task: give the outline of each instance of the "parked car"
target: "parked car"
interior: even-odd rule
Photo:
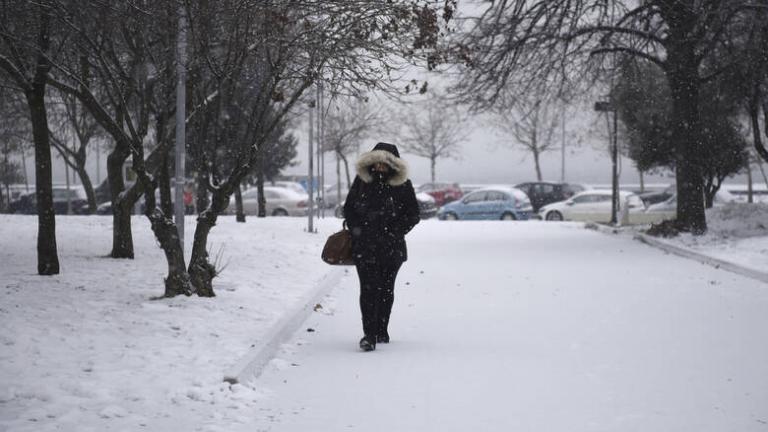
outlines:
[[[646,206],[648,206],[659,203],[669,200],[672,196],[676,194],[676,184],[671,184],[662,190],[652,191],[639,194],[639,197],[642,199]]]
[[[420,214],[420,219],[428,219],[437,215],[438,209],[435,199],[430,195],[423,192],[419,192],[415,194],[419,204]]]
[[[440,207],[448,203],[461,199],[464,194],[458,184],[454,183],[426,183],[419,186],[416,190],[416,192],[423,192],[428,194],[434,198],[437,206]]]
[[[70,207],[72,214],[88,214],[89,210],[86,193],[82,187],[71,187],[68,189],[65,187],[54,186],[52,190],[53,196],[53,205],[55,214],[67,214]],[[10,212],[21,214],[37,214],[37,207],[36,192],[21,195],[17,200],[11,202],[9,208]]]
[[[670,198],[665,201],[647,206],[646,213],[657,215],[652,222],[657,222],[663,220],[676,218],[677,212],[677,198],[675,193]],[[728,191],[720,189],[715,195],[713,202],[713,206],[720,206],[738,201],[737,197],[732,194]]]
[[[612,201],[612,190],[588,190],[577,194],[567,200],[549,204],[542,207],[538,213],[540,218],[549,221],[586,221],[607,223],[611,221]],[[619,202],[627,206],[630,219],[633,213],[641,213],[645,212],[645,206],[639,196],[633,193],[625,191],[619,191]]]
[[[289,189],[301,194],[307,194],[307,191],[301,183],[290,181],[275,181],[270,183],[270,185],[276,187],[281,187]]]
[[[438,218],[442,220],[527,220],[533,212],[532,207],[527,195],[523,191],[513,188],[494,187],[476,190],[466,195],[461,199],[445,205],[437,213]]]
[[[420,192],[416,194],[416,198],[418,202],[420,211],[420,217],[422,220],[432,218],[438,213],[438,209],[435,202],[434,198],[430,195],[425,193]],[[340,205],[336,206],[334,213],[337,218],[343,218],[343,211],[344,201]]]
[[[587,187],[579,184],[544,182],[524,182],[512,187],[521,190],[527,194],[531,202],[534,212],[538,212],[543,206],[552,203],[566,200],[578,193],[587,190]]]
[[[324,204],[325,208],[337,208],[342,205],[345,200],[349,190],[346,186],[346,184],[342,184],[341,189],[341,200],[338,193],[339,188],[336,183],[325,190],[325,195]]]
[[[309,208],[307,196],[284,187],[264,186],[264,192],[266,203],[266,214],[273,216],[307,216]],[[247,215],[254,215],[258,214],[258,189],[254,187],[243,192],[242,195],[244,213]],[[235,199],[233,195],[226,210],[227,214],[236,214]]]
[[[102,203],[97,206],[96,213],[98,215],[113,215],[112,204],[111,200],[106,202]]]

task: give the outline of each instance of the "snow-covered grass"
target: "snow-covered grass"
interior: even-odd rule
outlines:
[[[687,247],[701,253],[761,271],[768,271],[768,225],[768,203],[747,204],[743,203],[730,203],[721,207],[717,207],[707,210],[707,216],[708,232],[702,236],[695,236],[687,234],[664,240]]]
[[[176,425],[201,425],[218,417],[236,417],[253,402],[254,392],[242,386],[231,387],[222,382],[223,372],[237,362],[269,329],[331,269],[319,259],[319,251],[327,234],[341,227],[339,220],[329,219],[319,222],[319,234],[305,233],[305,219],[284,218],[250,219],[246,224],[236,224],[233,217],[224,217],[211,233],[210,244],[213,255],[221,251],[225,270],[215,281],[216,299],[203,299],[198,297],[150,300],[162,294],[167,265],[144,217],[136,217],[133,222],[136,260],[117,260],[106,258],[111,246],[111,217],[57,217],[57,241],[62,274],[46,278],[36,275],[36,217],[0,215],[0,411],[0,431],[103,430],[181,430]],[[186,232],[188,252],[195,225],[190,217]],[[199,410],[200,406],[213,404],[215,409]]]

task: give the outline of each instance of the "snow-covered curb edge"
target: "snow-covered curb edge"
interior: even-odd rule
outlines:
[[[623,229],[619,226],[615,227],[594,223],[587,223],[583,226],[588,229],[611,235],[632,235],[633,239],[648,245],[679,256],[697,261],[714,267],[723,269],[744,276],[768,283],[768,273],[717,258],[680,246],[676,245],[642,233],[634,232],[630,229]]]
[[[288,341],[314,310],[315,305],[319,303],[333,288],[337,286],[346,272],[344,267],[336,267],[325,275],[320,281],[299,303],[298,307],[285,315],[268,331],[263,340],[242,359],[224,374],[223,380],[231,384],[245,383],[258,377],[269,362],[274,356],[282,344]]]
[[[754,269],[730,262],[709,256],[696,251],[666,242],[645,234],[639,233],[634,233],[634,239],[646,244],[676,255],[691,259],[719,268],[764,282],[768,283],[768,273],[759,271]]]

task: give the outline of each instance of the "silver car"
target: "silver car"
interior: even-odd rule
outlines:
[[[309,210],[308,201],[308,197],[293,190],[283,187],[278,187],[264,186],[264,192],[266,203],[266,214],[273,216],[307,216]],[[254,187],[243,192],[242,195],[244,213],[247,215],[258,215],[258,189]],[[226,211],[229,214],[236,214],[236,209],[235,198],[232,196]]]

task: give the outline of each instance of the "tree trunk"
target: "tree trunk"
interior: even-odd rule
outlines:
[[[431,180],[432,183],[435,183],[436,179],[436,157],[434,156],[430,158]]]
[[[160,199],[160,209],[166,217],[171,218],[174,214],[174,207],[171,190],[169,155],[167,151],[161,161],[157,177]],[[149,202],[148,192],[144,202]]]
[[[197,174],[197,187],[196,206],[198,214],[208,208],[209,204],[208,181],[208,174],[204,170],[200,170]]]
[[[194,237],[192,253],[188,270],[195,291],[199,296],[206,297],[211,297],[215,296],[212,285],[212,281],[216,277],[217,273],[215,266],[209,262],[209,256],[206,248],[208,236],[211,230],[215,225],[217,220],[218,214],[226,209],[232,191],[223,188],[215,191],[212,195],[212,202],[209,208],[202,212],[198,218]]]
[[[759,157],[768,163],[768,150],[763,144],[760,130],[759,119],[759,113],[760,107],[759,102],[760,94],[759,87],[756,86],[750,99],[748,108],[753,135],[754,147]],[[768,123],[765,124],[766,130],[766,136],[768,136]],[[768,120],[768,114],[766,114],[766,120]]]
[[[45,81],[33,83],[30,89],[25,94],[30,111],[35,152],[36,194],[38,221],[37,254],[38,262],[38,275],[51,275],[58,274],[60,270],[58,260],[55,227],[55,218],[52,193],[52,172],[51,149],[48,121],[45,103]]]
[[[236,216],[236,221],[242,223],[246,223],[246,216],[244,212],[243,202],[242,197],[241,185],[238,185],[235,191]]]
[[[748,184],[747,197],[747,202],[751,204],[754,202],[754,198],[753,179],[751,166],[752,162],[752,158],[753,156],[751,151],[749,151],[748,156],[746,162],[746,172]]]
[[[341,190],[342,186],[341,179],[341,159],[338,152],[336,152],[336,163],[337,185],[337,195],[336,206],[340,206],[342,201]]]
[[[161,247],[165,254],[168,266],[168,274],[165,280],[165,288],[164,297],[174,297],[178,295],[192,295],[193,289],[190,276],[185,267],[183,253],[177,227],[173,220],[173,212],[156,211],[155,189],[151,183],[144,187],[145,191],[146,207],[145,214],[150,221],[152,230]],[[167,173],[167,166],[162,166],[158,169]]]
[[[713,207],[714,196],[719,188],[719,185],[716,185],[714,178],[707,178],[705,183],[704,194],[705,204],[705,208],[708,209]]]
[[[264,187],[265,181],[262,169],[257,174],[257,183],[258,209],[258,217],[262,218],[266,217],[266,198],[264,192]]]
[[[342,154],[340,154],[342,161],[344,165],[345,169],[347,184],[347,189],[351,188],[352,181],[350,176],[350,172],[349,165],[347,158]]]
[[[762,162],[759,158],[756,158],[757,164],[762,177],[767,188],[768,188],[768,176],[765,171],[763,167]]]
[[[125,189],[125,183],[123,179],[123,166],[130,153],[123,145],[116,144],[115,149],[108,155],[107,162],[108,179],[112,201],[113,219],[113,244],[110,257],[115,258],[134,258],[134,250],[132,238],[131,219],[131,207],[125,208],[121,195]]]
[[[644,172],[638,169],[640,185],[640,193],[644,193],[645,192],[644,179]]]
[[[676,42],[668,48],[668,64],[667,75],[672,97],[672,114],[673,140],[676,144],[677,220],[679,227],[696,235],[704,234],[707,228],[703,197],[704,197],[702,172],[700,158],[702,151],[699,100],[700,81],[694,44],[688,39],[687,22],[677,29],[673,29],[674,37],[669,37]]]
[[[258,197],[258,206],[257,217],[262,218],[266,217],[266,198],[264,194],[265,176],[265,165],[264,167],[265,159],[263,153],[262,147],[259,147],[257,155],[256,165],[257,167],[256,178],[256,182]]]
[[[84,188],[87,197],[89,210],[89,214],[95,214],[97,207],[95,192],[94,188],[88,173],[85,166],[84,160],[82,165],[78,159],[78,164],[76,169],[78,177],[79,177]]]
[[[534,147],[532,151],[533,152],[533,156],[535,167],[536,175],[539,182],[543,181],[542,170],[541,172],[540,161],[540,154],[537,147]]]
[[[26,193],[29,193],[29,184],[27,172],[26,155],[26,151],[27,150],[22,147],[21,151],[22,163],[23,176],[24,176],[25,189]]]

